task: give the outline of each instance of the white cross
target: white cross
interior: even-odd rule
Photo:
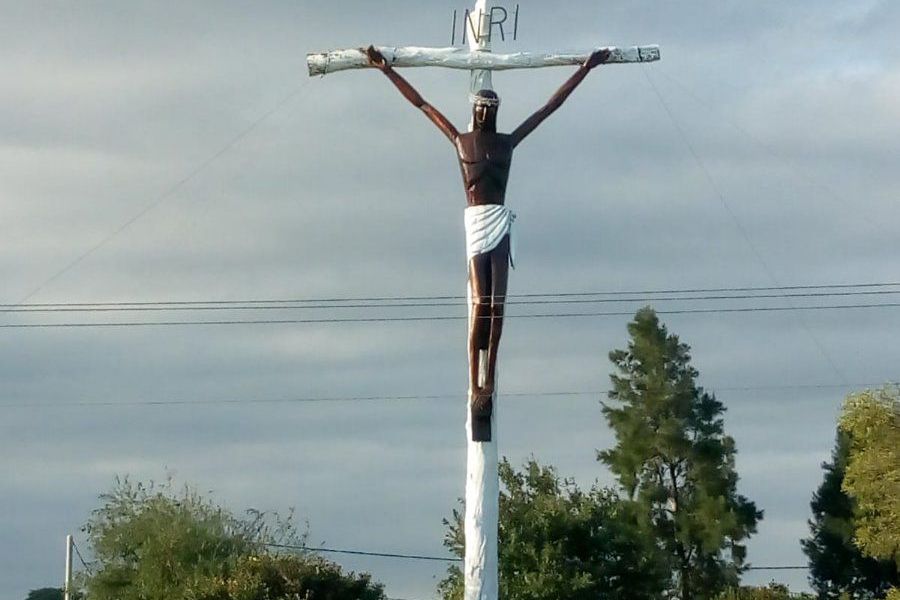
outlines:
[[[493,433],[490,442],[472,442],[471,427],[471,411],[466,408],[467,470],[465,505],[465,600],[498,600],[498,555],[499,495],[497,435],[497,392],[495,387],[491,429]],[[483,17],[490,14],[489,0],[476,0],[472,23],[464,24],[480,29],[476,35],[468,35],[470,48],[392,47],[376,47],[392,67],[441,67],[471,71],[470,96],[481,89],[492,89],[492,71],[583,64],[594,51],[573,54],[520,52],[512,54],[495,54],[491,52],[491,21]],[[307,55],[309,76],[324,75],[345,70],[371,68],[365,49],[354,48]],[[657,61],[661,58],[658,46],[649,45],[623,48],[609,47],[610,56],[606,63],[637,63]],[[472,400],[470,389],[469,404]]]
[[[473,51],[454,47],[439,48],[425,47],[398,47],[376,46],[393,68],[423,67],[440,67],[463,70],[504,70],[561,66],[577,66],[583,64],[593,51],[581,53],[545,53],[521,52],[510,54],[497,54],[481,48]],[[307,62],[310,76],[323,75],[351,69],[372,68],[363,49],[353,48],[307,55]],[[655,45],[624,47],[608,46],[611,55],[607,63],[636,63],[656,61],[660,59],[659,47]],[[490,44],[483,35],[482,42]]]

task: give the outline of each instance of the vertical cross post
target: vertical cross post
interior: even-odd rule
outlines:
[[[498,558],[499,492],[497,432],[498,394],[495,387],[492,414],[490,418],[490,442],[473,442],[473,419],[471,407],[473,400],[473,389],[468,390],[466,438],[467,442],[467,462],[464,528],[465,538],[464,577],[465,591],[464,600],[497,600],[499,593]],[[491,52],[491,24],[489,0],[477,0],[473,13],[478,31],[468,37],[471,52]],[[470,77],[470,99],[481,89],[492,89],[492,72],[488,70],[472,70]],[[473,319],[471,298],[472,290],[470,281],[468,292],[469,319]],[[486,360],[486,356],[470,356],[469,361]],[[469,130],[473,130],[474,124],[470,123]]]
[[[477,0],[474,11],[472,12],[473,18],[472,25],[477,28],[477,36],[474,32],[467,38],[471,52],[491,52],[492,48],[491,39],[491,17],[489,0]],[[491,71],[484,69],[471,70],[470,93],[473,95],[481,89],[493,89]],[[465,23],[466,28],[470,27],[470,23]]]

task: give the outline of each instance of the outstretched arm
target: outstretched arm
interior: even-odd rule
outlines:
[[[578,70],[575,74],[568,79],[550,99],[547,104],[536,112],[519,126],[512,134],[513,146],[517,145],[549,116],[558,109],[592,69],[608,60],[610,55],[610,50],[604,49],[593,53]]]
[[[420,94],[401,76],[388,64],[384,56],[374,46],[370,46],[366,50],[370,65],[379,69],[390,79],[408,101],[418,108],[454,143],[459,133],[450,121],[440,112],[424,100]]]

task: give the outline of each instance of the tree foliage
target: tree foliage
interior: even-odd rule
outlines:
[[[97,600],[293,600],[315,590],[317,600],[376,600],[384,598],[380,586],[370,584],[368,576],[342,575],[339,567],[312,556],[269,556],[267,546],[274,543],[302,546],[304,539],[296,533],[291,516],[286,519],[252,510],[241,519],[187,487],[177,490],[170,481],[162,485],[134,483],[127,479],[118,480],[111,491],[101,495],[102,506],[94,511],[85,528],[97,565],[84,581],[88,597]]]
[[[337,565],[317,557],[300,557],[292,555],[240,557],[228,574],[222,577],[204,579],[197,582],[186,591],[185,600],[293,600],[297,599],[334,600],[385,600],[381,586],[372,584],[370,575],[345,575]]]
[[[735,442],[724,433],[723,404],[695,384],[698,373],[690,364],[689,347],[667,331],[651,308],[643,308],[627,326],[631,338],[626,349],[610,352],[610,359],[618,371],[611,376],[612,389],[603,411],[617,438],[617,446],[599,453],[597,457],[613,471],[626,494],[639,506],[651,523],[656,539],[665,550],[673,572],[672,593],[684,600],[705,600],[738,583],[738,576],[744,566],[746,552],[743,543],[754,532],[762,514],[751,501],[736,492],[738,477],[734,467]]]
[[[853,500],[841,489],[850,452],[850,443],[848,434],[839,431],[830,463],[823,463],[824,475],[823,482],[813,496],[811,503],[813,517],[809,524],[812,536],[802,542],[803,549],[809,559],[810,581],[820,600],[868,600],[874,598],[883,598],[889,588],[900,584],[900,580],[895,565],[889,561],[881,561],[865,556],[853,541],[854,529],[854,511]]]
[[[717,600],[812,600],[814,597],[807,594],[792,594],[786,586],[777,583],[773,583],[766,587],[743,587],[735,589],[730,589],[718,596]]]
[[[64,590],[60,588],[41,588],[39,589],[31,590],[25,600],[63,600],[64,596]]]
[[[900,569],[900,391],[895,386],[867,392],[850,395],[844,406],[839,423],[840,430],[849,436],[850,452],[842,489],[854,499],[855,526],[855,540],[860,549],[869,556],[891,561]]]
[[[63,600],[65,596],[63,588],[47,588],[42,588],[31,590],[25,600]],[[72,589],[70,593],[70,598],[73,600],[83,600],[84,596],[76,589]]]
[[[506,600],[576,600],[602,598],[613,600],[659,599],[668,577],[665,564],[647,532],[643,530],[630,504],[617,498],[613,492],[595,487],[584,493],[571,480],[561,480],[553,468],[540,466],[534,459],[527,463],[522,471],[517,471],[504,459],[499,468],[501,482],[499,544],[500,597]],[[445,544],[459,557],[464,556],[464,536],[463,515],[457,510],[450,521],[444,521],[448,528]],[[438,588],[444,600],[462,600],[464,583],[461,569],[454,565]]]

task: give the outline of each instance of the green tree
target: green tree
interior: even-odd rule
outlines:
[[[652,308],[643,308],[627,326],[631,337],[627,349],[610,352],[610,359],[617,369],[603,412],[617,439],[616,447],[598,453],[598,459],[610,467],[628,497],[639,505],[651,524],[657,541],[667,554],[672,571],[671,594],[684,600],[707,600],[727,588],[736,586],[745,561],[746,551],[743,542],[755,531],[762,514],[751,501],[737,493],[738,476],[734,467],[735,442],[724,433],[723,405],[695,384],[699,373],[690,364],[689,346],[683,344],[661,324]]]
[[[814,597],[807,594],[792,594],[786,586],[774,582],[766,587],[743,587],[726,591],[719,595],[717,600],[812,600]]]
[[[553,468],[540,466],[534,459],[519,473],[504,459],[498,468],[502,486],[500,502],[499,555],[500,597],[506,600],[583,600],[599,598],[614,600],[638,600],[659,598],[668,579],[668,571],[650,536],[643,530],[629,503],[621,501],[613,492],[595,487],[584,493],[571,480],[561,480]],[[448,528],[445,544],[459,557],[464,556],[464,530],[462,513],[455,509],[451,521],[444,521]],[[459,566],[453,566],[438,588],[444,600],[459,600],[463,598],[463,575]]]
[[[869,556],[894,562],[896,568],[900,568],[900,390],[894,386],[850,395],[845,403],[839,422],[839,429],[850,437],[850,454],[842,489],[854,499],[855,528],[855,540],[860,549]]]
[[[865,556],[853,542],[854,528],[854,513],[853,500],[841,489],[850,452],[850,442],[847,434],[839,430],[831,463],[823,463],[824,475],[823,482],[813,496],[811,503],[813,517],[809,524],[812,536],[802,542],[803,549],[809,559],[811,585],[816,591],[820,600],[839,600],[843,598],[854,600],[866,600],[874,598],[883,598],[889,588],[900,584],[900,580],[895,565],[889,561],[881,561]]]
[[[385,600],[381,585],[373,585],[369,575],[344,574],[339,566],[318,557],[302,557],[290,555],[265,555],[240,558],[226,577],[208,578],[197,582],[186,591],[184,600],[285,600],[306,599],[339,600]]]
[[[380,586],[370,585],[368,576],[341,575],[339,567],[309,555],[289,557],[270,556],[266,548],[273,543],[302,546],[304,538],[296,533],[291,517],[285,518],[249,510],[245,518],[239,518],[187,487],[177,490],[170,481],[162,485],[134,483],[127,479],[117,480],[113,490],[101,496],[102,506],[94,511],[85,528],[97,565],[82,583],[92,600],[190,600],[194,598],[213,600],[290,600],[306,597],[306,592],[317,591],[316,597],[331,600],[374,600],[384,598]],[[322,573],[310,577],[309,569]],[[350,590],[366,590],[367,596]],[[297,576],[279,583],[279,578]]]
[[[31,590],[25,600],[63,600],[64,596],[64,591],[60,588],[41,588],[39,589]]]

